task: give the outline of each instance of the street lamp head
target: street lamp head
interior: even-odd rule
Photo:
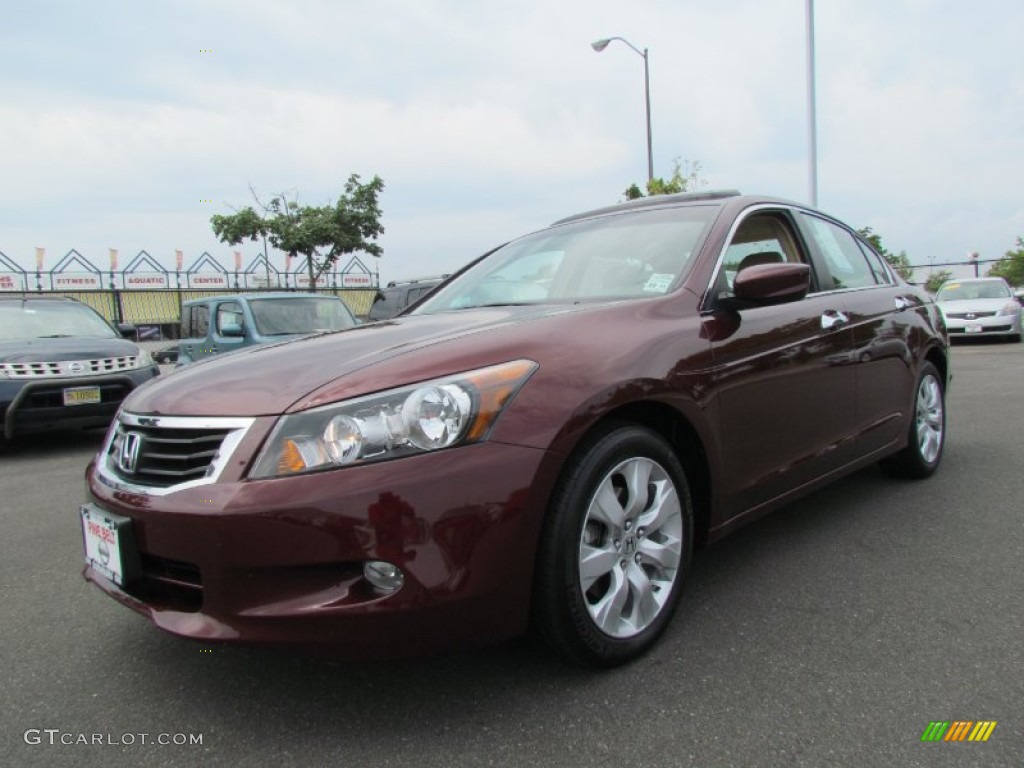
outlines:
[[[614,36],[607,38],[603,38],[591,43],[591,46],[595,52],[602,52],[612,41],[619,40],[644,59],[644,82],[646,113],[647,135],[648,177],[649,183],[653,178],[653,164],[651,130],[650,105],[649,64],[648,52],[646,48],[642,51],[623,37]]]

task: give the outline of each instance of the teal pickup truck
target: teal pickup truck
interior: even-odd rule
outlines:
[[[181,314],[181,333],[177,363],[179,367],[212,355],[222,354],[249,346],[279,341],[311,334],[354,327],[358,322],[341,299],[333,295],[279,292],[273,293],[222,295],[183,302]]]

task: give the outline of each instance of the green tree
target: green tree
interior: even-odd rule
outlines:
[[[903,279],[909,281],[912,279],[914,271],[904,250],[896,254],[887,250],[882,243],[881,236],[872,231],[871,227],[865,227],[858,230],[858,234],[872,246],[880,255],[884,257]]]
[[[248,206],[229,215],[215,215],[211,217],[211,227],[222,243],[237,245],[244,241],[269,240],[274,247],[293,256],[300,254],[305,257],[311,289],[315,289],[316,279],[346,254],[362,251],[379,258],[383,249],[373,241],[384,232],[378,198],[385,183],[377,176],[364,185],[357,174],[351,174],[336,202],[332,205],[318,206],[304,206],[282,193],[263,203],[253,190],[253,196],[262,212]]]
[[[928,278],[924,286],[927,291],[932,294],[936,293],[942,284],[953,277],[953,273],[948,270],[939,270],[941,271],[931,273]]]
[[[649,180],[646,185],[646,196],[677,193],[696,190],[707,185],[707,181],[700,177],[701,163],[697,161],[681,160],[677,157],[673,161],[673,172],[667,181],[659,176]],[[645,194],[635,182],[625,190],[624,195],[627,200],[634,200],[645,196]]]
[[[990,267],[986,274],[990,276],[1001,277],[1015,287],[1024,285],[1024,237],[1018,237],[1016,243],[1018,249],[1007,251],[1004,257]]]

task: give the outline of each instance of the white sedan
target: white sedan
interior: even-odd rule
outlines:
[[[1022,306],[1017,300],[1008,284],[1001,278],[991,277],[947,281],[938,291],[935,300],[944,317],[950,337],[983,336],[998,336],[1020,342],[1022,330]]]

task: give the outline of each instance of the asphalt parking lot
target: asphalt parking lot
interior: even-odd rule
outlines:
[[[38,438],[0,447],[0,507],[4,554],[0,561],[0,657],[6,683],[0,709],[0,766],[192,766],[196,765],[493,766],[1024,766],[1024,344],[967,344],[953,348],[954,381],[948,398],[949,440],[940,473],[926,482],[895,482],[871,468],[787,507],[697,554],[681,609],[660,644],[640,662],[602,674],[571,668],[522,641],[487,650],[427,659],[356,664],[270,651],[207,647],[165,635],[83,582],[77,512],[85,465],[103,437],[96,432]],[[997,725],[984,743],[921,742],[930,721],[995,721]]]

